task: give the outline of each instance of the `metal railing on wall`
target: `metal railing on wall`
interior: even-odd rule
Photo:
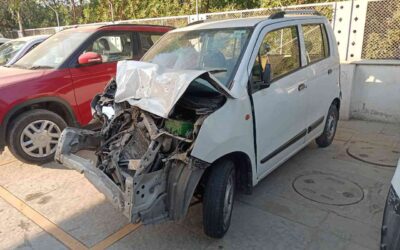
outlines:
[[[377,1],[368,3],[366,14],[366,21],[364,27],[364,41],[362,47],[362,53],[361,57],[367,59],[400,59],[400,0],[388,0],[386,1]]]
[[[400,0],[351,0],[345,1],[311,4],[297,5],[275,8],[269,8],[209,13],[194,15],[175,16],[155,18],[125,20],[113,22],[116,24],[142,24],[165,25],[177,27],[181,27],[198,20],[208,20],[212,21],[217,20],[241,18],[267,16],[279,9],[289,9],[293,10],[312,9],[318,11],[327,17],[333,27],[337,41],[340,55],[342,61],[354,61],[362,59],[400,59]],[[60,30],[75,26],[65,26],[60,28],[55,27],[36,29],[29,29],[25,30],[25,36],[44,34],[53,34]],[[14,31],[5,35],[11,37],[18,37],[18,32]],[[112,22],[103,22],[105,23],[85,24],[84,26],[88,25],[103,24],[109,24]]]

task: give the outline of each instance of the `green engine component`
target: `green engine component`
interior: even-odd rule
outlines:
[[[170,133],[181,137],[185,137],[185,138],[189,137],[192,132],[194,128],[194,127],[193,123],[186,121],[169,119],[165,121],[165,129]]]

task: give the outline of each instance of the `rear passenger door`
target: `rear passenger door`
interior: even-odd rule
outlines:
[[[337,87],[337,77],[339,69],[336,60],[331,55],[330,47],[328,35],[326,29],[325,24],[321,23],[314,23],[309,21],[301,24],[301,29],[303,49],[306,61],[305,67],[308,78],[306,82],[306,88],[304,92],[307,102],[306,107],[307,111],[306,116],[306,122],[308,133],[306,140],[311,140],[317,135],[321,133],[324,127],[326,117],[330,104],[333,100]]]
[[[256,55],[253,54],[254,61],[251,63],[252,71],[252,75],[250,81],[255,117],[257,154],[258,162],[257,167],[258,177],[261,178],[270,172],[280,163],[303,146],[306,134],[305,127],[305,113],[306,101],[302,87],[306,79],[302,69],[302,60],[300,51],[299,26],[293,22],[293,24],[277,24],[266,26],[260,35],[255,50]],[[263,72],[270,70],[270,79],[264,79]],[[269,87],[265,86],[265,82],[270,83]]]

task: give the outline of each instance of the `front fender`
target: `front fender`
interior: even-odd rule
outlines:
[[[253,125],[254,118],[252,116],[250,100],[247,97],[239,99],[228,99],[225,105],[207,117],[201,126],[200,130],[195,142],[191,155],[196,158],[209,163],[213,163],[220,158],[233,152],[242,152],[249,156],[252,166],[255,166],[255,146],[254,141],[255,133]]]

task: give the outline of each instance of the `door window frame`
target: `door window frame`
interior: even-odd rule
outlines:
[[[132,41],[131,46],[132,52],[133,50],[133,55],[131,59],[133,59],[138,52],[137,47],[138,49],[138,44],[136,43],[135,45],[135,40],[136,42],[138,38],[136,32],[137,31],[124,31],[120,30],[122,31],[102,31],[94,33],[94,34],[87,39],[71,57],[70,62],[69,64],[70,68],[77,68],[88,67],[86,66],[82,66],[78,64],[78,60],[79,56],[83,53],[88,46],[94,42],[94,41],[103,36],[108,36],[124,34],[130,34],[131,39]],[[109,62],[104,62],[100,64],[95,64],[98,65],[109,64],[113,63],[117,63],[119,61],[111,61]]]
[[[330,41],[331,41],[326,25],[327,25],[324,21],[317,22],[314,20],[310,20],[308,21],[304,21],[299,24],[301,36],[302,44],[304,52],[304,56],[305,56],[306,50],[305,45],[305,41],[303,29],[302,27],[305,25],[317,25],[322,26],[322,40],[324,43],[324,34],[327,44],[327,50],[328,54],[327,56],[320,59],[312,62],[308,62],[306,58],[305,63],[303,67],[307,67],[311,65],[315,64],[327,59],[331,58],[333,53],[331,44]]]
[[[261,45],[263,43],[264,39],[268,33],[281,29],[291,27],[295,27],[297,32],[299,55],[300,64],[298,68],[273,79],[269,83],[270,85],[283,78],[300,70],[301,70],[307,66],[307,61],[305,55],[302,51],[305,49],[304,45],[303,34],[301,28],[302,23],[297,20],[293,21],[288,21],[280,23],[269,24],[263,27],[258,35],[256,43],[253,50],[252,54],[248,63],[249,80],[248,82],[249,86],[248,87],[252,95],[262,89],[254,89],[254,91],[252,87],[253,81],[253,75],[252,69],[257,56],[258,56]]]

